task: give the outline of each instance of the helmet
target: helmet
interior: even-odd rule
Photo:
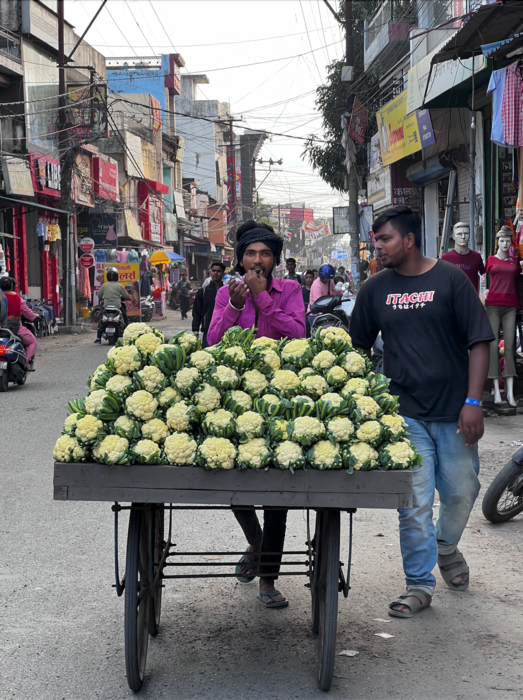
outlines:
[[[106,272],[107,280],[110,282],[118,282],[119,278],[118,270],[116,268],[112,267],[111,268],[107,268]]]
[[[335,269],[332,265],[328,264],[323,264],[319,269],[319,276],[321,280],[329,280],[333,279],[336,273]]]

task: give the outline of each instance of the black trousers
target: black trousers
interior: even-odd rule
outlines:
[[[180,295],[180,307],[182,319],[187,318],[187,314],[190,308],[190,300],[189,296],[184,296]]]
[[[233,509],[234,514],[244,533],[249,544],[257,551],[261,541],[261,555],[258,576],[277,579],[281,562],[286,530],[287,510],[264,510],[264,525],[262,530],[255,510],[245,510]],[[275,552],[280,554],[264,554],[264,552]]]

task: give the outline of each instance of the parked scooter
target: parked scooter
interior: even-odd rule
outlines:
[[[349,319],[342,307],[342,297],[338,295],[333,296],[325,295],[316,300],[310,309],[310,314],[320,314],[314,317],[311,328],[311,336],[313,337],[319,328],[336,327],[342,327],[348,334],[349,330]]]
[[[118,339],[123,336],[125,325],[121,309],[114,306],[108,306],[103,309],[102,317],[100,322],[102,329],[102,338],[104,338],[111,344],[115,344]]]
[[[25,348],[19,337],[7,328],[2,328],[0,331],[0,392],[4,392],[8,390],[9,383],[15,383],[21,386],[25,384],[28,372],[28,366],[26,356]]]
[[[154,312],[155,306],[153,297],[150,294],[149,296],[141,299],[141,320],[146,323],[152,320]]]
[[[513,454],[511,459],[503,468],[491,483],[484,497],[482,504],[483,516],[494,524],[508,521],[523,511],[523,446]]]

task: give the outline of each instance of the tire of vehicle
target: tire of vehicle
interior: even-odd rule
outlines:
[[[149,511],[142,509],[131,510],[129,522],[126,561],[125,586],[125,657],[127,681],[131,691],[138,692],[142,687],[144,678],[148,644],[150,617],[152,606],[149,584],[149,541],[148,520],[151,516]]]
[[[499,473],[492,482],[484,496],[482,503],[482,511],[485,518],[493,523],[501,523],[509,520],[518,514],[523,511],[523,485],[519,484],[518,493],[514,494],[511,490],[520,476],[523,480],[523,465],[517,464],[512,458]]]
[[[1,372],[0,370],[0,392],[7,392],[9,383],[8,379],[8,375],[6,370],[2,370]]]
[[[152,309],[148,308],[149,309],[143,309],[142,312],[142,318],[143,322],[147,322],[151,321],[153,317],[153,313]]]
[[[21,386],[25,385],[27,378],[27,374],[25,374],[22,379],[16,381],[16,384],[20,386]]]
[[[318,634],[319,624],[319,605],[318,586],[319,572],[321,564],[321,539],[323,511],[317,511],[316,515],[315,532],[312,544],[312,574],[310,583],[311,597],[312,629],[314,634]]]
[[[98,306],[95,306],[91,311],[90,318],[91,322],[95,323],[99,323],[102,317],[102,308]]]
[[[317,681],[319,689],[325,691],[330,690],[334,671],[337,625],[340,563],[340,511],[324,511],[321,529],[321,552],[318,583],[318,654]]]
[[[108,343],[109,345],[113,345],[116,343],[117,339],[117,338],[116,334],[111,335],[107,336]]]
[[[153,530],[152,534],[153,538],[153,583],[156,578],[159,569],[159,565],[164,549],[164,505],[158,505],[153,507],[153,513],[152,518]],[[162,592],[163,591],[161,573],[155,588],[154,596],[151,600],[151,610],[149,620],[149,634],[154,637],[158,634],[161,614]]]

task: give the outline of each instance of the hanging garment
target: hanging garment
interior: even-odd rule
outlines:
[[[508,146],[504,139],[504,130],[501,116],[503,99],[506,80],[506,75],[507,67],[493,71],[488,87],[487,93],[492,93],[492,120],[491,141],[496,144],[502,147]]]
[[[136,250],[131,250],[127,252],[127,258],[126,262],[129,263],[138,263],[140,259],[138,254]]]
[[[503,97],[501,114],[504,133],[504,139],[509,147],[518,147],[523,146],[523,86],[522,67],[519,60],[507,67],[505,86]]]
[[[128,262],[128,255],[129,255],[128,251],[120,250],[122,251],[118,251],[118,263],[120,263],[124,264]]]
[[[94,255],[96,262],[101,263],[109,262],[108,261],[108,254],[107,250],[99,249],[94,251]]]

